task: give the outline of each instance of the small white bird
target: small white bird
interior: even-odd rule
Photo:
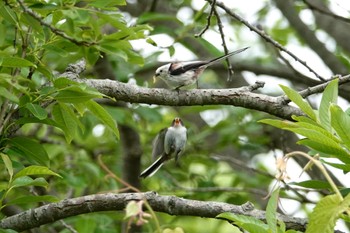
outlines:
[[[222,60],[226,58],[244,51],[250,47],[246,47],[241,49],[240,49],[214,59],[207,61],[197,61],[179,62],[175,62],[164,65],[160,67],[156,70],[154,78],[159,77],[167,83],[167,85],[177,90],[184,86],[190,85],[195,83],[206,68],[214,63]]]
[[[180,118],[175,118],[172,123],[170,127],[163,129],[158,133],[154,141],[153,145],[153,149],[152,153],[153,159],[157,158],[159,155],[159,158],[140,174],[140,177],[145,178],[151,176],[158,171],[161,166],[167,161],[174,157],[176,164],[184,151],[187,138],[187,130]]]

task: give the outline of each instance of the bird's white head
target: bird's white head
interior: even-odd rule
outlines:
[[[156,70],[155,75],[154,77],[158,77],[164,79],[166,79],[169,74],[169,72],[170,64],[165,64],[167,65],[164,65],[160,67]]]

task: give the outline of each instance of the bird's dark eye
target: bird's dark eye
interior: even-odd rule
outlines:
[[[162,71],[164,70],[160,70],[160,73],[164,72]]]

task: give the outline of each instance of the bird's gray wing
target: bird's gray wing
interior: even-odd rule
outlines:
[[[159,156],[163,154],[164,150],[164,143],[165,135],[167,128],[164,128],[159,132],[153,141],[153,145],[152,156],[153,161],[155,161]]]

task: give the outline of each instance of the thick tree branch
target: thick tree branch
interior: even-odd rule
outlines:
[[[134,103],[154,104],[172,106],[184,106],[207,105],[230,105],[247,108],[264,112],[285,119],[291,119],[292,115],[303,115],[300,109],[289,105],[287,105],[288,101],[285,96],[275,97],[251,92],[264,86],[264,82],[256,82],[254,85],[237,88],[225,89],[204,89],[182,90],[172,90],[156,88],[146,88],[135,85],[127,84],[112,80],[78,79],[79,75],[70,68],[67,72],[63,73],[60,77],[66,77],[75,81],[87,84],[87,85],[96,89],[102,93],[117,100]],[[299,92],[304,98],[313,94],[322,92],[329,82],[326,82]],[[339,84],[343,84],[350,81],[350,75],[339,77]],[[72,66],[80,72],[83,70],[77,68],[85,66],[85,62],[81,61]]]
[[[302,112],[298,108],[288,105],[284,105],[281,98],[280,98],[249,92],[261,87],[265,84],[260,81],[253,85],[239,88],[223,89],[204,89],[182,90],[178,91],[158,88],[146,88],[110,80],[77,79],[78,82],[82,82],[96,89],[106,95],[122,101],[134,103],[139,103],[154,104],[172,106],[184,106],[207,105],[230,105],[252,109],[265,112],[279,117],[285,119],[291,119],[291,115],[302,115]]]
[[[245,204],[240,206],[236,205],[219,202],[215,202],[192,200],[181,198],[174,196],[163,196],[159,195],[154,192],[148,192],[146,193],[135,193],[113,194],[114,193],[92,195],[69,199],[64,200],[60,202],[48,204],[35,209],[31,209],[16,215],[4,219],[0,221],[0,228],[7,229],[12,229],[18,231],[22,231],[30,229],[65,218],[82,214],[103,211],[122,211],[126,207],[127,203],[133,200],[146,200],[154,211],[166,213],[171,215],[186,216],[194,216],[210,218],[214,218],[219,214],[225,212],[229,212],[253,217],[261,220],[265,220],[265,211],[255,209],[251,203]],[[304,231],[307,223],[307,219],[285,216],[287,215],[278,214],[279,219],[286,223],[287,229],[292,229]]]

